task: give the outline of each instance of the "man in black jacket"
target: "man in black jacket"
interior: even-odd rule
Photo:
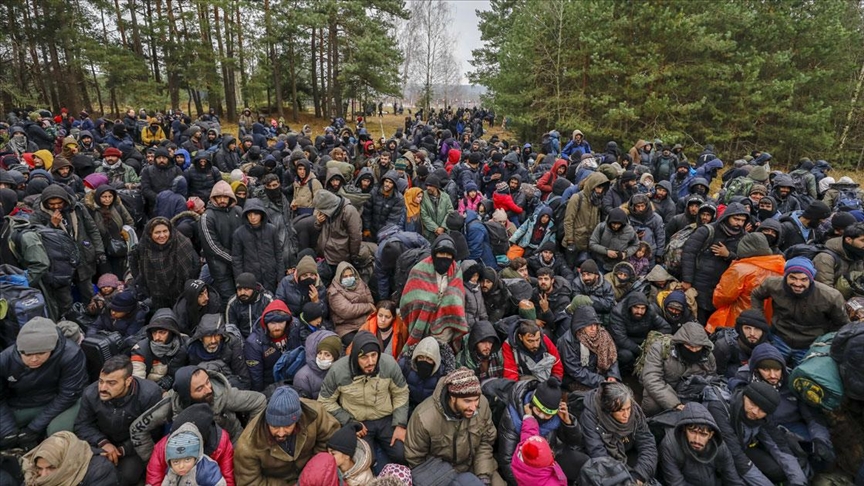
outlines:
[[[172,187],[172,183],[175,177],[184,175],[182,169],[174,163],[170,163],[170,155],[167,149],[163,147],[160,147],[155,150],[154,164],[144,167],[141,171],[141,193],[148,205],[149,211],[148,215],[152,216],[156,206],[156,200],[159,193]]]
[[[647,297],[641,292],[631,292],[619,303],[612,309],[610,331],[618,350],[618,361],[621,368],[629,371],[642,352],[640,347],[650,331],[657,331],[667,335],[672,333],[671,327],[668,322],[659,315],[655,311],[648,303]]]
[[[493,268],[485,267],[481,272],[480,287],[487,313],[490,322],[495,323],[506,316],[511,315],[515,312],[516,306],[509,289]]]
[[[235,278],[236,293],[227,303],[225,314],[225,323],[236,326],[245,340],[254,330],[265,309],[274,298],[272,294],[264,289],[252,273],[242,273]]]
[[[85,355],[78,345],[64,337],[52,320],[42,317],[35,317],[26,323],[20,330],[15,344],[0,352],[0,450],[18,447],[29,449],[34,447],[45,437],[62,430],[71,431],[78,411],[78,400],[87,382]]]
[[[118,355],[107,360],[102,367],[98,382],[90,384],[84,391],[75,425],[75,433],[81,439],[86,441],[94,448],[101,448],[102,454],[116,466],[121,485],[136,485],[145,470],[145,463],[135,452],[130,438],[129,427],[135,419],[162,399],[162,389],[153,382],[132,376],[132,362],[126,355]]]
[[[227,378],[232,387],[247,391],[251,386],[250,377],[243,351],[243,343],[239,338],[228,332],[219,314],[204,314],[190,340],[188,347],[189,364],[198,366],[206,370],[219,372]]]

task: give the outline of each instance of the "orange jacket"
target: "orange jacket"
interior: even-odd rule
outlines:
[[[737,318],[743,311],[751,308],[751,292],[767,278],[773,276],[783,276],[785,261],[781,255],[769,255],[744,258],[734,261],[723,274],[714,291],[713,298],[713,303],[717,310],[711,315],[705,329],[710,333],[719,327],[734,327]],[[765,307],[765,317],[767,322],[771,323],[772,309],[769,301]]]
[[[405,326],[400,316],[396,316],[395,320],[392,325],[393,329],[393,336],[391,342],[392,354],[394,358],[398,360],[408,336],[408,330]],[[366,323],[361,326],[359,330],[364,330],[368,331],[377,337],[378,333],[377,313],[372,313],[367,319]],[[346,355],[350,355],[352,346],[350,344],[346,350]]]

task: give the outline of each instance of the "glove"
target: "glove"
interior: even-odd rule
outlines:
[[[824,439],[818,438],[813,440],[813,450],[816,456],[823,462],[830,464],[834,463],[836,459],[836,454],[831,443]]]
[[[571,314],[574,313],[577,308],[584,305],[591,306],[593,303],[590,297],[583,295],[576,295],[572,299],[570,304],[566,307],[566,312]]]
[[[157,381],[157,383],[162,389],[167,391],[172,389],[173,384],[175,379],[171,376],[167,375]]]
[[[96,260],[99,265],[107,263],[107,258],[105,254],[98,254]]]
[[[15,432],[4,437],[0,438],[0,450],[13,449],[18,445],[19,441],[19,433]]]
[[[36,447],[39,443],[40,434],[26,427],[18,436],[18,442],[20,447],[26,450],[30,450]]]

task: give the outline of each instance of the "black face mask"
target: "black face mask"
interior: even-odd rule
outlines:
[[[677,350],[679,355],[684,362],[690,364],[694,364],[700,362],[703,358],[703,351],[704,349],[697,352],[693,352],[683,345],[679,345]]]
[[[808,228],[811,229],[818,229],[821,223],[821,221],[817,220],[810,220],[807,225]]]
[[[277,201],[281,199],[281,188],[279,188],[269,189],[265,188],[265,193],[270,200]]]
[[[844,250],[847,255],[851,256],[856,259],[864,258],[864,249],[858,248],[843,241],[842,245]]]
[[[433,266],[437,274],[446,275],[453,261],[453,257],[439,257],[435,256],[433,259]]]
[[[301,288],[305,288],[314,287],[316,283],[316,279],[314,278],[306,278],[304,279],[299,279],[298,284]]]
[[[761,208],[757,210],[757,215],[760,221],[763,221],[772,217],[776,212],[776,211],[769,209],[763,209]]]
[[[415,365],[417,372],[420,378],[425,380],[431,376],[433,372],[434,367],[434,363],[429,363],[425,361],[416,361]]]

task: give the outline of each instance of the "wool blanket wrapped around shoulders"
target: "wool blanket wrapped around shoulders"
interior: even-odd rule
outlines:
[[[411,269],[403,291],[400,303],[400,313],[409,331],[407,346],[415,344],[427,336],[433,336],[440,342],[449,342],[454,339],[458,339],[469,331],[465,311],[465,293],[461,270],[457,264],[452,264],[446,276],[447,285],[440,291],[436,272],[433,265],[433,258],[430,256],[420,261]]]

